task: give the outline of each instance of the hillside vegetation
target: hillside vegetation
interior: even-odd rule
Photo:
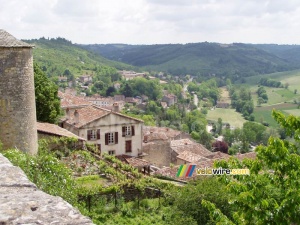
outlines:
[[[168,72],[172,74],[181,75],[189,74],[200,76],[215,75],[220,76],[224,76],[236,79],[243,77],[289,70],[300,67],[287,58],[281,57],[283,54],[275,54],[259,46],[236,43],[227,45],[223,44],[203,42],[205,43],[175,44],[147,45],[127,45],[123,44],[91,45],[82,45],[82,47],[110,59],[130,64],[136,66],[141,66],[152,70]]]
[[[98,67],[104,66],[113,67],[117,69],[132,69],[133,67],[120,62],[116,62],[112,61],[88,51],[81,48],[69,41],[63,38],[49,39],[41,38],[39,39],[25,40],[26,42],[34,45],[33,53],[34,61],[46,72],[49,77],[54,76],[62,75],[64,71],[69,70],[72,74],[77,75],[81,75],[87,72],[92,71],[96,71]]]

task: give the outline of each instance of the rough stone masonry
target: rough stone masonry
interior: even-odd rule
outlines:
[[[37,188],[34,184],[30,182],[22,170],[18,167],[13,166],[10,161],[0,154],[0,225],[51,225],[93,225],[92,221],[88,218],[80,214],[78,210],[73,208],[72,206],[61,198],[49,195],[37,189]]]
[[[34,85],[33,63],[32,50],[33,46],[18,40],[7,32],[0,29],[0,140],[3,144],[4,149],[16,147],[21,150],[33,154],[37,153],[37,141],[36,118],[35,96]]]

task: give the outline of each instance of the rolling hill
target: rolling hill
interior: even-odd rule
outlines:
[[[201,76],[213,75],[229,77],[236,79],[241,77],[245,77],[262,74],[291,70],[300,68],[300,65],[295,63],[289,57],[283,57],[283,52],[280,54],[275,54],[274,51],[270,51],[262,46],[247,44],[236,43],[232,44],[224,44],[203,42],[205,43],[176,44],[142,45],[111,44],[81,45],[85,49],[92,51],[109,59],[127,63],[135,66],[139,66],[152,70],[168,72],[175,75],[185,74],[189,74]]]
[[[96,68],[100,66],[106,66],[113,67],[117,69],[133,69],[134,67],[130,65],[127,65],[121,62],[117,62],[107,59],[92,52],[90,52],[82,48],[63,38],[50,39],[40,38],[41,39],[23,40],[26,42],[34,45],[33,53],[34,61],[38,63],[41,68],[46,72],[49,77],[61,75],[67,68],[73,75],[80,75],[86,72],[92,71]]]

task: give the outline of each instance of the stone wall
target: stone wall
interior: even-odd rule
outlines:
[[[6,225],[27,224],[34,225],[41,224],[46,225],[50,224],[55,225],[93,225],[92,221],[88,218],[80,214],[78,210],[74,208],[60,197],[55,197],[47,194],[41,191],[32,183],[28,179],[22,170],[18,167],[13,166],[4,156],[0,154],[0,225]]]
[[[144,159],[159,167],[168,166],[170,166],[171,160],[171,153],[170,142],[168,141],[154,141],[156,142],[143,143],[143,153],[147,154],[142,158]]]
[[[0,47],[0,63],[1,61],[0,70],[0,139],[3,144],[4,149],[16,147],[21,150],[33,154],[37,153],[37,141],[36,118],[35,96],[34,89],[33,59],[32,56],[32,48],[28,47]]]

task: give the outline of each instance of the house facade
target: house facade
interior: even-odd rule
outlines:
[[[142,153],[142,131],[143,121],[115,112],[94,106],[88,106],[67,113],[66,119],[62,122],[62,127],[68,130],[82,138],[87,139],[87,143],[96,144],[101,153],[107,153],[111,155],[125,155],[137,157]]]

